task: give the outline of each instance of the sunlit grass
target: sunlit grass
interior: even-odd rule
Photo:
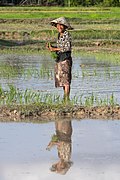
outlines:
[[[54,7],[48,8],[44,7],[36,8],[37,7],[30,8],[32,7],[24,8],[23,7],[5,8],[1,7],[0,10],[0,17],[3,18],[9,18],[7,19],[13,18],[17,19],[22,18],[46,18],[50,17],[52,18],[56,18],[60,16],[64,16],[69,18],[73,18],[90,19],[109,19],[113,18],[116,19],[120,18],[120,12],[119,8],[111,8],[107,9],[103,8],[67,8],[62,8]],[[55,13],[56,12],[58,13]]]
[[[24,7],[20,6],[18,7],[12,6],[14,7],[0,7],[0,11],[19,11],[19,10],[24,12],[25,11],[62,11],[60,10],[67,11],[77,11],[75,10],[80,11],[108,11],[116,9],[120,10],[118,9],[120,8],[115,7],[117,8],[107,7],[68,7],[70,8],[66,7],[56,7],[52,6],[48,7],[47,6],[43,7],[31,6],[26,7],[28,6],[22,6]]]

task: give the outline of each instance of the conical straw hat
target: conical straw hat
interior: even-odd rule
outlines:
[[[67,29],[71,30],[72,29],[73,29],[70,24],[66,19],[67,18],[61,17],[59,18],[58,18],[54,20],[51,21],[51,25],[56,27],[57,24],[61,24],[67,27]]]

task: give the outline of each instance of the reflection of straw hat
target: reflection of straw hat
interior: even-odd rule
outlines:
[[[74,163],[70,161],[68,162],[64,162],[64,166],[66,166],[64,168],[62,167],[58,169],[57,165],[58,163],[51,165],[53,166],[49,169],[53,172],[54,172],[58,173],[62,175],[65,175],[70,168],[73,164]]]
[[[61,17],[59,18],[58,18],[54,20],[51,21],[51,25],[56,27],[57,24],[61,24],[65,26],[67,29],[72,30],[73,29],[70,24],[66,19],[67,18]]]

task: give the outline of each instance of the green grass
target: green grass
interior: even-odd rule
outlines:
[[[64,16],[68,18],[76,18],[85,19],[83,20],[88,19],[92,20],[97,19],[109,19],[113,18],[116,19],[120,18],[120,14],[114,13],[92,13],[86,12],[88,13],[83,12],[85,13],[79,12],[70,13],[64,12],[56,12],[58,13],[52,12],[54,13],[50,12],[51,13],[47,12],[40,12],[34,13],[30,12],[28,13],[8,13],[10,14],[6,13],[0,13],[0,18],[3,19],[1,18],[8,19],[16,19],[25,18],[23,19],[32,18],[30,19],[39,18],[46,18],[50,17],[53,18],[57,18],[61,16]]]
[[[118,30],[92,30],[86,29],[88,30],[75,30],[71,31],[71,35],[74,43],[74,40],[91,39],[106,39],[110,40],[115,39],[120,40],[120,31]],[[31,38],[40,38],[40,40],[49,40],[49,39],[53,41],[54,41],[55,37],[57,38],[57,31],[53,30],[42,30],[40,31],[33,31],[29,34],[31,34]]]
[[[80,30],[76,31],[72,31],[71,34],[74,40],[75,39],[85,39],[83,40],[88,39],[112,39],[110,40],[114,39],[118,39],[116,40],[120,39],[120,31],[116,30]]]
[[[0,7],[0,11],[20,11],[18,10],[23,11],[63,11],[61,10],[66,11],[110,11],[110,10],[115,8],[101,7],[88,7],[90,8],[86,7],[68,7],[70,8],[66,7],[56,7],[52,6],[48,7],[47,6],[43,7],[29,6],[28,7],[26,6],[21,7],[23,6],[16,7],[14,6],[12,7]],[[119,9],[118,7],[117,9]]]
[[[57,18],[61,16],[64,16],[69,18],[73,18],[88,19],[92,20],[97,19],[119,19],[120,17],[120,9],[118,8],[110,8],[106,10],[107,9],[101,8],[76,8],[60,8],[56,7],[52,8],[48,8],[44,7],[45,8],[37,7],[39,8],[34,8],[28,7],[30,8],[24,8],[16,7],[9,9],[11,8],[5,8],[1,7],[0,10],[0,18],[11,19],[11,18],[15,19],[24,18],[33,18],[31,19],[38,18]],[[58,13],[55,13],[56,12]]]
[[[57,31],[53,30],[46,30],[30,31],[29,29],[29,40],[24,40],[23,33],[27,31],[22,31],[18,32],[19,41],[17,42],[17,39],[12,40],[13,34],[13,32],[7,31],[1,31],[1,34],[2,32],[5,36],[6,39],[2,40],[1,38],[0,42],[0,46],[7,46],[11,47],[14,46],[29,45],[33,46],[31,45],[42,43],[46,43],[46,41],[50,41],[55,42],[55,39],[57,39]],[[120,30],[95,30],[89,29],[87,30],[75,30],[70,32],[73,40],[73,46],[75,42],[76,43],[78,43],[74,45],[78,45],[83,44],[85,43],[85,40],[91,40],[91,46],[93,41],[94,40],[100,40],[104,42],[100,44],[106,45],[104,44],[112,45],[112,41],[114,46],[114,44],[120,44]],[[9,33],[9,36],[8,38],[6,34]],[[19,42],[20,40],[21,42],[20,44]],[[84,43],[83,42],[84,39]],[[8,39],[9,38],[9,41]]]
[[[37,31],[44,30],[50,29],[51,25],[50,27],[49,21],[47,25],[45,22],[40,22],[40,20],[37,24],[36,22],[32,23],[27,22],[29,20],[26,20],[26,22],[12,22],[7,21],[6,23],[2,22],[1,23],[0,27],[0,31],[6,32],[7,29],[7,32],[11,32],[11,33],[16,31],[19,32],[25,31],[29,32],[39,30]],[[82,21],[84,22],[78,21],[78,19],[75,23],[72,19],[71,23],[75,30],[102,30],[100,31],[105,30],[120,30],[120,22],[117,23],[113,22],[109,23],[107,20],[106,23],[103,24],[103,22],[97,23],[89,21],[90,22],[86,22]],[[83,22],[85,23],[83,25]],[[18,26],[19,23],[19,28]]]

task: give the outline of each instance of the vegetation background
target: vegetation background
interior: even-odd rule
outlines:
[[[73,6],[120,6],[120,0],[0,0],[0,4],[8,3],[12,3],[16,5],[19,4],[29,4],[33,5],[34,4],[42,6],[70,6],[68,7]]]
[[[65,6],[79,6],[77,5],[86,6],[100,5],[105,6],[118,6],[120,5],[120,1],[118,0],[42,0],[40,1],[41,5],[49,4],[53,4]]]

